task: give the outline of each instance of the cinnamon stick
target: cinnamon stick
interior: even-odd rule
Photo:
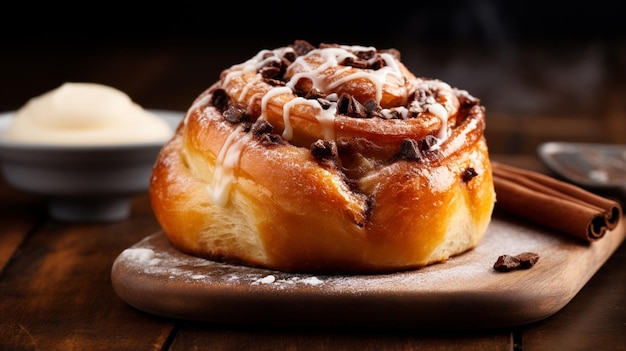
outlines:
[[[549,228],[578,238],[588,242],[592,242],[604,237],[607,231],[615,228],[622,216],[622,209],[619,202],[606,198],[588,191],[580,187],[537,172],[526,170],[492,161],[493,176],[495,189],[497,198],[496,207],[508,212],[522,217]]]

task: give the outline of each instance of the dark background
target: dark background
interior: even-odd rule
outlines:
[[[607,141],[623,143],[626,132],[623,98],[626,84],[626,33],[622,6],[616,1],[571,2],[531,1],[481,1],[413,2],[406,4],[380,1],[372,4],[353,2],[257,2],[252,4],[185,1],[165,4],[120,2],[80,3],[69,6],[56,2],[41,4],[22,2],[3,12],[5,19],[0,25],[3,52],[0,56],[0,111],[16,110],[29,98],[54,88],[66,81],[92,81],[111,85],[128,93],[134,100],[148,108],[185,110],[196,96],[216,80],[224,68],[247,59],[263,49],[287,45],[297,39],[307,40],[314,44],[329,43],[354,44],[399,49],[405,63],[416,75],[441,79],[480,98],[487,108],[492,144],[498,151],[531,152],[535,145],[545,139],[581,138],[581,131],[595,127],[584,140],[598,141],[609,132]]]
[[[328,2],[324,3],[273,1],[258,1],[251,4],[215,2],[205,1],[171,1],[165,4],[109,1],[76,3],[50,2],[44,3],[18,2],[4,9],[5,19],[2,24],[3,39],[13,46],[35,45],[40,44],[94,46],[105,44],[138,43],[153,45],[168,41],[202,44],[255,44],[261,46],[275,46],[292,40],[296,37],[316,42],[327,41],[383,46],[406,41],[415,44],[456,44],[479,43],[491,46],[504,42],[577,42],[623,40],[625,36],[623,5],[616,1],[498,1],[492,0],[400,3],[396,2],[381,2],[370,4],[351,2]]]

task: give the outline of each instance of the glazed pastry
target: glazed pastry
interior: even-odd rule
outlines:
[[[491,169],[485,137],[485,110],[478,99],[439,80],[417,78],[402,63],[397,50],[378,50],[371,47],[321,44],[318,48],[304,41],[296,41],[291,45],[271,50],[263,50],[247,61],[224,70],[219,80],[196,98],[173,137],[163,148],[154,167],[150,189],[153,208],[159,222],[173,245],[183,252],[212,260],[289,272],[362,273],[388,272],[418,268],[445,260],[476,247],[489,224],[495,200]]]

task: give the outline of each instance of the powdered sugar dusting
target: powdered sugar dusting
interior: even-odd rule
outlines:
[[[248,284],[252,286],[266,286],[276,288],[294,287],[299,285],[316,287],[324,284],[324,280],[312,275],[302,274],[290,274],[262,269],[222,263],[187,255],[159,241],[153,242],[153,237],[147,237],[136,245],[123,251],[115,262],[131,268],[136,272],[165,280],[174,280],[191,283],[216,284]]]
[[[276,280],[275,276],[273,275],[268,275],[264,277],[256,280],[252,283],[253,285],[256,284],[271,284],[275,282]]]
[[[563,239],[560,235],[538,234],[537,229],[500,221],[493,221],[483,239],[476,248],[437,264],[404,272],[395,272],[387,274],[352,275],[319,275],[290,273],[217,262],[184,254],[171,246],[163,233],[146,238],[121,254],[116,263],[122,264],[134,272],[149,276],[156,281],[174,280],[186,284],[203,284],[209,287],[235,287],[240,288],[246,286],[250,289],[268,289],[300,291],[304,289],[308,291],[318,289],[324,293],[357,294],[379,292],[409,292],[414,293],[427,292],[434,287],[448,289],[452,291],[464,291],[469,285],[474,289],[485,288],[499,279],[499,274],[492,267],[500,254],[518,254],[525,251],[535,252],[541,255],[551,247],[563,245]],[[541,262],[545,265],[551,259],[564,260],[558,253],[552,252],[550,257],[542,257]]]
[[[132,249],[127,249],[122,252],[122,256],[135,261],[145,263],[149,265],[154,265],[159,264],[160,260],[155,258],[156,254],[152,249],[142,248],[136,248]]]
[[[313,286],[316,286],[324,284],[324,281],[314,276],[307,277],[293,276],[286,278],[278,279],[272,274],[266,276],[256,280],[252,282],[252,285],[265,284],[289,285],[302,284]]]

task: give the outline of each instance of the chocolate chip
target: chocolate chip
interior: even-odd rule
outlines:
[[[422,159],[422,154],[419,147],[419,142],[415,140],[411,139],[403,139],[400,146],[399,157],[405,159]]]
[[[304,40],[295,40],[292,46],[294,50],[298,56],[302,56],[315,49],[315,46]]]
[[[362,118],[367,118],[366,110],[362,104],[352,96],[344,93],[345,94],[341,94],[337,103],[337,107],[338,113],[351,117]]]
[[[411,139],[403,139],[400,145],[400,149],[396,155],[391,158],[390,162],[396,161],[400,159],[411,160],[424,160],[431,147],[436,143],[437,139],[433,135],[428,135],[422,139],[418,141]]]
[[[539,256],[537,253],[529,252],[525,252],[520,254],[515,256],[515,257],[519,259],[520,263],[520,268],[522,269],[526,269],[530,268],[535,265],[539,258]]]
[[[225,90],[220,88],[221,89],[216,89],[213,93],[211,99],[211,104],[221,111],[224,111],[227,107],[230,101],[230,97],[228,95]]]
[[[246,121],[242,122],[242,125],[244,133],[249,133],[252,128],[253,123],[249,121]]]
[[[280,76],[281,72],[281,68],[280,67],[272,66],[265,66],[260,69],[260,73],[263,78],[266,79],[275,79]]]
[[[264,82],[268,83],[270,85],[275,87],[280,86],[285,86],[286,84],[286,82],[276,79],[266,79],[268,78],[264,79]]]
[[[352,52],[355,56],[347,56],[341,64],[345,66],[348,66],[360,69],[366,69],[377,70],[387,65],[385,61],[375,50],[356,50]]]
[[[287,143],[281,136],[276,134],[270,133],[264,133],[258,137],[259,142],[264,145],[282,145]]]
[[[376,50],[372,49],[373,50],[360,50],[355,53],[355,54],[359,59],[364,60],[369,60],[377,55]]]
[[[374,61],[370,62],[368,68],[373,70],[377,70],[385,66],[386,64],[386,62],[379,56],[377,56]]]
[[[326,97],[326,94],[322,92],[318,89],[316,88],[312,88],[314,89],[309,90],[305,96],[303,96],[307,99],[318,99],[318,101],[321,99]],[[323,108],[326,109],[328,108]]]
[[[519,258],[509,255],[502,255],[498,257],[498,258],[493,267],[496,271],[503,272],[509,272],[519,268],[520,264]]]
[[[312,155],[318,160],[333,159],[337,156],[337,147],[334,141],[318,139],[318,140],[311,144],[310,149]]]
[[[390,108],[383,111],[381,108],[380,112],[380,116],[377,116],[384,119],[405,119],[402,112],[399,109],[395,108]],[[371,117],[376,117],[373,113]]]
[[[338,109],[338,113],[346,115],[349,108],[349,104],[351,103],[351,98],[349,95],[345,94],[341,94],[341,96],[339,97],[337,105]]]
[[[298,96],[303,97],[307,95],[313,88],[313,81],[309,78],[304,77],[297,80],[297,81],[293,87],[294,93]]]
[[[362,69],[368,67],[368,62],[365,60],[354,57],[346,57],[343,62],[342,64],[345,66],[350,66],[356,68]]]
[[[234,124],[249,120],[246,112],[246,107],[240,104],[231,104],[224,110],[223,115],[225,119],[229,122]]]
[[[285,67],[289,66],[290,64],[294,62],[297,57],[296,53],[292,52],[285,52],[281,58],[281,64]]]
[[[253,123],[250,127],[250,131],[255,138],[263,145],[279,145],[286,144],[286,142],[280,135],[271,133],[274,127],[266,120],[262,119],[258,119],[257,121]]]
[[[326,110],[332,106],[332,103],[328,100],[324,98],[318,98],[317,100],[320,105],[322,108],[322,109]]]
[[[252,133],[255,137],[259,137],[263,134],[269,133],[273,130],[273,126],[266,120],[262,119],[258,119],[251,127],[251,131]]]
[[[478,175],[478,174],[473,167],[467,167],[463,172],[461,178],[462,176],[462,181],[467,183],[468,182]]]
[[[414,94],[414,99],[420,106],[424,110],[425,110],[424,106],[433,104],[437,102],[436,98],[439,92],[437,87],[432,85],[422,85]]]
[[[433,135],[428,134],[424,138],[420,140],[420,150],[425,151],[430,150],[433,146],[437,144],[438,139]]]
[[[367,116],[371,118],[376,117],[382,117],[382,115],[381,110],[382,110],[381,106],[377,103],[375,99],[372,98],[365,101],[363,104]]]

